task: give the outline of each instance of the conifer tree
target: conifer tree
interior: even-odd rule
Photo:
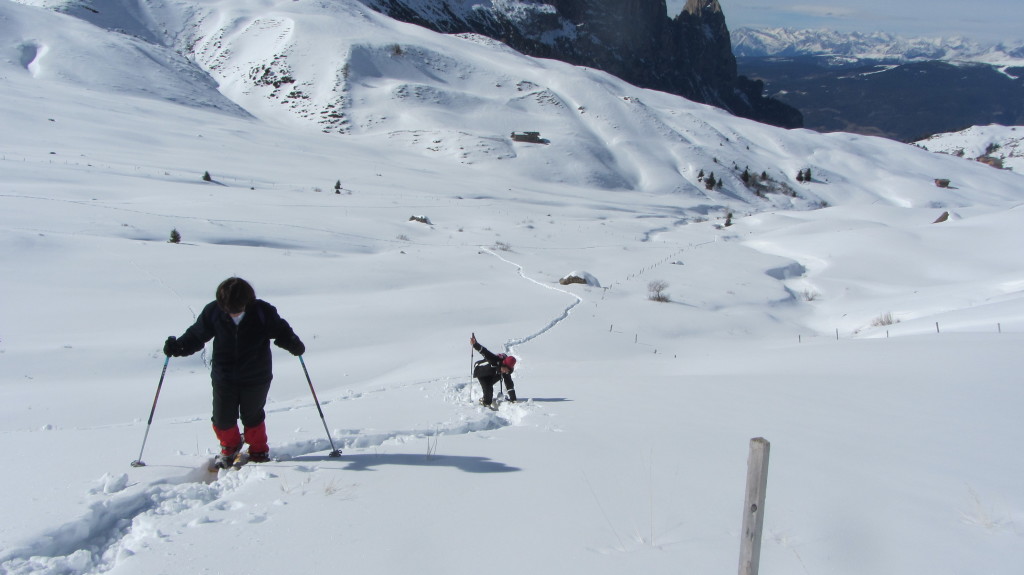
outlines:
[[[714,188],[717,183],[713,172],[711,172],[706,179],[705,182],[706,189],[710,190],[714,189]]]

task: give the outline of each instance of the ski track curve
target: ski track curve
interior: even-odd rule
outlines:
[[[526,275],[523,266],[507,259],[492,250],[482,246],[481,250],[497,258],[503,262],[516,267],[519,275],[524,279],[538,286],[554,291],[562,293],[574,298],[574,301],[563,310],[562,313],[550,321],[543,327],[535,333],[519,338],[514,339],[507,341],[504,345],[504,352],[511,353],[516,346],[532,341],[551,330],[556,326],[570,317],[571,311],[583,301],[581,297],[569,291],[551,286],[536,280]]]

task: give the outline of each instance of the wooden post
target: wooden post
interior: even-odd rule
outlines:
[[[739,575],[758,575],[759,563],[766,491],[770,444],[765,438],[751,438],[748,459],[748,469],[742,528]]]

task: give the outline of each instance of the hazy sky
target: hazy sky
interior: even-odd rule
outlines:
[[[730,29],[746,27],[827,28],[842,31],[874,32],[881,31],[908,37],[919,36],[933,37],[963,36],[980,41],[999,41],[1024,40],[1024,0],[818,0],[813,2],[806,0],[719,0]],[[669,15],[678,15],[687,0],[667,0]]]

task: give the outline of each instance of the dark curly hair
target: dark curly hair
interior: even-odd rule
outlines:
[[[247,305],[251,302],[256,299],[254,290],[250,284],[242,278],[236,277],[232,277],[223,281],[218,287],[216,291],[216,301],[221,310],[229,314],[237,314],[245,311]]]

